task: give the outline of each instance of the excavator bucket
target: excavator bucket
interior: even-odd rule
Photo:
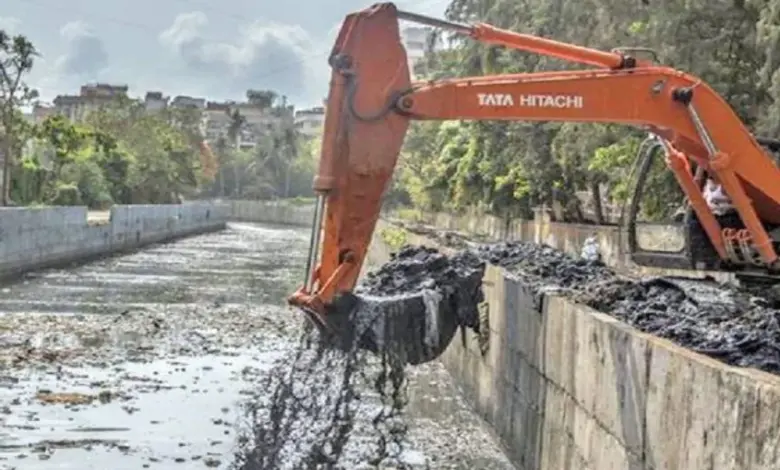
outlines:
[[[327,323],[320,333],[329,345],[334,345],[343,351],[366,350],[376,354],[386,354],[401,363],[415,365],[435,360],[446,349],[457,329],[458,323],[436,292],[425,291],[391,297],[362,295],[350,293],[344,293],[328,306],[326,317]]]
[[[368,275],[353,293],[341,293],[327,306],[325,316],[314,315],[312,320],[325,319],[319,325],[323,336],[329,339],[329,343],[345,351],[362,349],[381,354],[386,353],[403,363],[415,365],[437,359],[448,346],[459,326],[479,332],[479,307],[483,300],[482,281],[486,264],[470,251],[447,256],[432,248],[407,246],[391,256],[390,261]]]

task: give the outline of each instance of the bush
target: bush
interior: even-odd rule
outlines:
[[[83,205],[81,194],[77,185],[70,183],[59,183],[55,189],[54,194],[49,202],[51,205],[74,206]]]

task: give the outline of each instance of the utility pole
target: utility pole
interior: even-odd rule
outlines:
[[[235,139],[234,143],[235,149],[235,156],[233,160],[234,184],[234,199],[236,196],[240,196],[241,192],[240,173],[238,165],[238,158],[240,146],[241,138],[241,127],[239,123],[239,127],[235,135]]]
[[[4,207],[8,205],[7,191],[6,190],[8,183],[6,176],[8,166],[7,164],[6,139],[4,135],[0,134],[0,206]]]

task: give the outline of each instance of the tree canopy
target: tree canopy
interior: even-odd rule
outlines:
[[[286,98],[271,90],[247,90],[248,105],[272,115],[275,125],[253,130],[258,145],[240,148],[238,137],[248,130],[247,120],[238,106],[232,106],[228,112],[229,123],[220,139],[209,147],[203,144],[202,111],[194,109],[170,107],[163,110],[148,111],[142,102],[122,97],[92,110],[80,122],[72,122],[60,114],[53,114],[38,122],[24,118],[22,109],[35,105],[37,94],[25,81],[38,54],[34,46],[22,34],[12,37],[0,29],[0,155],[5,155],[5,181],[2,204],[34,204],[87,205],[94,208],[108,207],[112,204],[175,203],[185,199],[210,197],[249,198],[273,198],[309,195],[315,160],[309,141],[297,132]]]
[[[37,92],[29,87],[24,80],[26,75],[32,70],[34,60],[38,54],[33,44],[23,35],[12,36],[0,28],[0,163],[0,205],[6,205],[9,200],[10,191],[11,169],[15,162],[14,158],[21,152],[21,148],[29,131],[29,127],[23,118],[20,107],[25,105],[37,97]]]
[[[81,203],[97,206],[114,203],[170,202],[189,197],[255,198],[290,197],[309,194],[319,143],[300,136],[289,118],[292,112],[286,98],[272,90],[255,89],[246,91],[248,105],[269,112],[280,122],[253,146],[240,145],[247,119],[240,107],[230,110],[226,135],[212,143],[213,162],[200,153],[200,116],[187,109],[171,109],[158,113],[146,113],[139,104],[127,99],[93,114],[78,125],[54,116],[35,126],[21,119],[20,108],[31,103],[36,95],[23,81],[37,53],[27,39],[0,34],[0,64],[5,72],[0,83],[0,135],[9,170],[11,198],[19,203]],[[450,121],[446,122],[416,122],[410,129],[387,201],[397,204],[410,204],[425,210],[463,211],[477,209],[503,216],[530,216],[534,207],[542,204],[559,208],[559,217],[570,221],[603,220],[628,197],[626,185],[638,147],[645,135],[636,129],[610,124],[527,122]],[[780,133],[780,1],[730,0],[664,0],[651,2],[528,0],[451,0],[444,16],[456,22],[482,21],[508,29],[605,50],[623,46],[652,48],[657,54],[658,61],[699,76],[719,92],[755,134],[773,137]],[[579,66],[514,50],[480,44],[469,39],[448,37],[438,31],[431,44],[447,44],[433,49],[417,67],[418,74],[429,79],[568,69]],[[672,175],[659,159],[648,182],[648,197],[642,209],[645,218],[660,219],[672,214],[683,197]]]
[[[499,215],[530,216],[532,208],[541,204],[561,206],[567,220],[600,219],[604,217],[600,202],[617,205],[626,197],[626,181],[639,143],[646,136],[626,126],[570,123],[492,122],[415,122],[406,140],[400,170],[393,188],[395,200],[408,199],[422,209],[458,211],[476,207]],[[780,130],[780,14],[780,2],[733,0],[712,2],[669,0],[644,4],[611,0],[589,0],[582,2],[563,2],[556,0],[451,0],[445,15],[450,21],[465,22],[482,21],[504,28],[604,50],[622,46],[640,46],[655,49],[660,62],[699,76],[718,91],[755,133],[775,137]],[[510,72],[529,72],[570,69],[576,67],[561,61],[509,49],[483,45],[469,39],[445,38],[446,47],[432,51],[416,71],[427,78],[463,77]],[[671,173],[659,162],[648,183],[650,194],[643,210],[648,219],[668,216],[683,199]],[[582,201],[594,201],[595,208],[585,212]]]

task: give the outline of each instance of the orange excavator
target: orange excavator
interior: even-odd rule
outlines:
[[[653,136],[653,145],[663,150],[665,160],[685,194],[692,222],[686,248],[678,254],[647,252],[636,249],[636,201],[629,212],[629,243],[634,261],[642,265],[696,268],[703,267],[759,274],[762,279],[773,279],[780,269],[778,233],[770,234],[780,223],[780,170],[760,141],[751,134],[732,109],[711,87],[695,76],[639,58],[636,49],[617,49],[607,52],[496,28],[487,24],[463,25],[398,10],[393,3],[380,3],[346,17],[329,58],[332,72],[318,173],[314,181],[317,203],[304,285],[288,299],[290,304],[301,308],[322,328],[330,328],[329,306],[338,295],[354,290],[380,213],[384,193],[393,174],[410,120],[491,120],[566,121],[625,124],[643,129]],[[399,34],[399,19],[448,30],[490,45],[498,45],[592,66],[586,70],[508,74],[412,83],[406,53]],[[731,200],[740,221],[739,227],[722,227],[701,193],[705,176],[717,181]],[[652,151],[640,163],[645,176]],[[712,256],[708,259],[696,259],[707,250]],[[642,169],[636,187],[642,192]]]

